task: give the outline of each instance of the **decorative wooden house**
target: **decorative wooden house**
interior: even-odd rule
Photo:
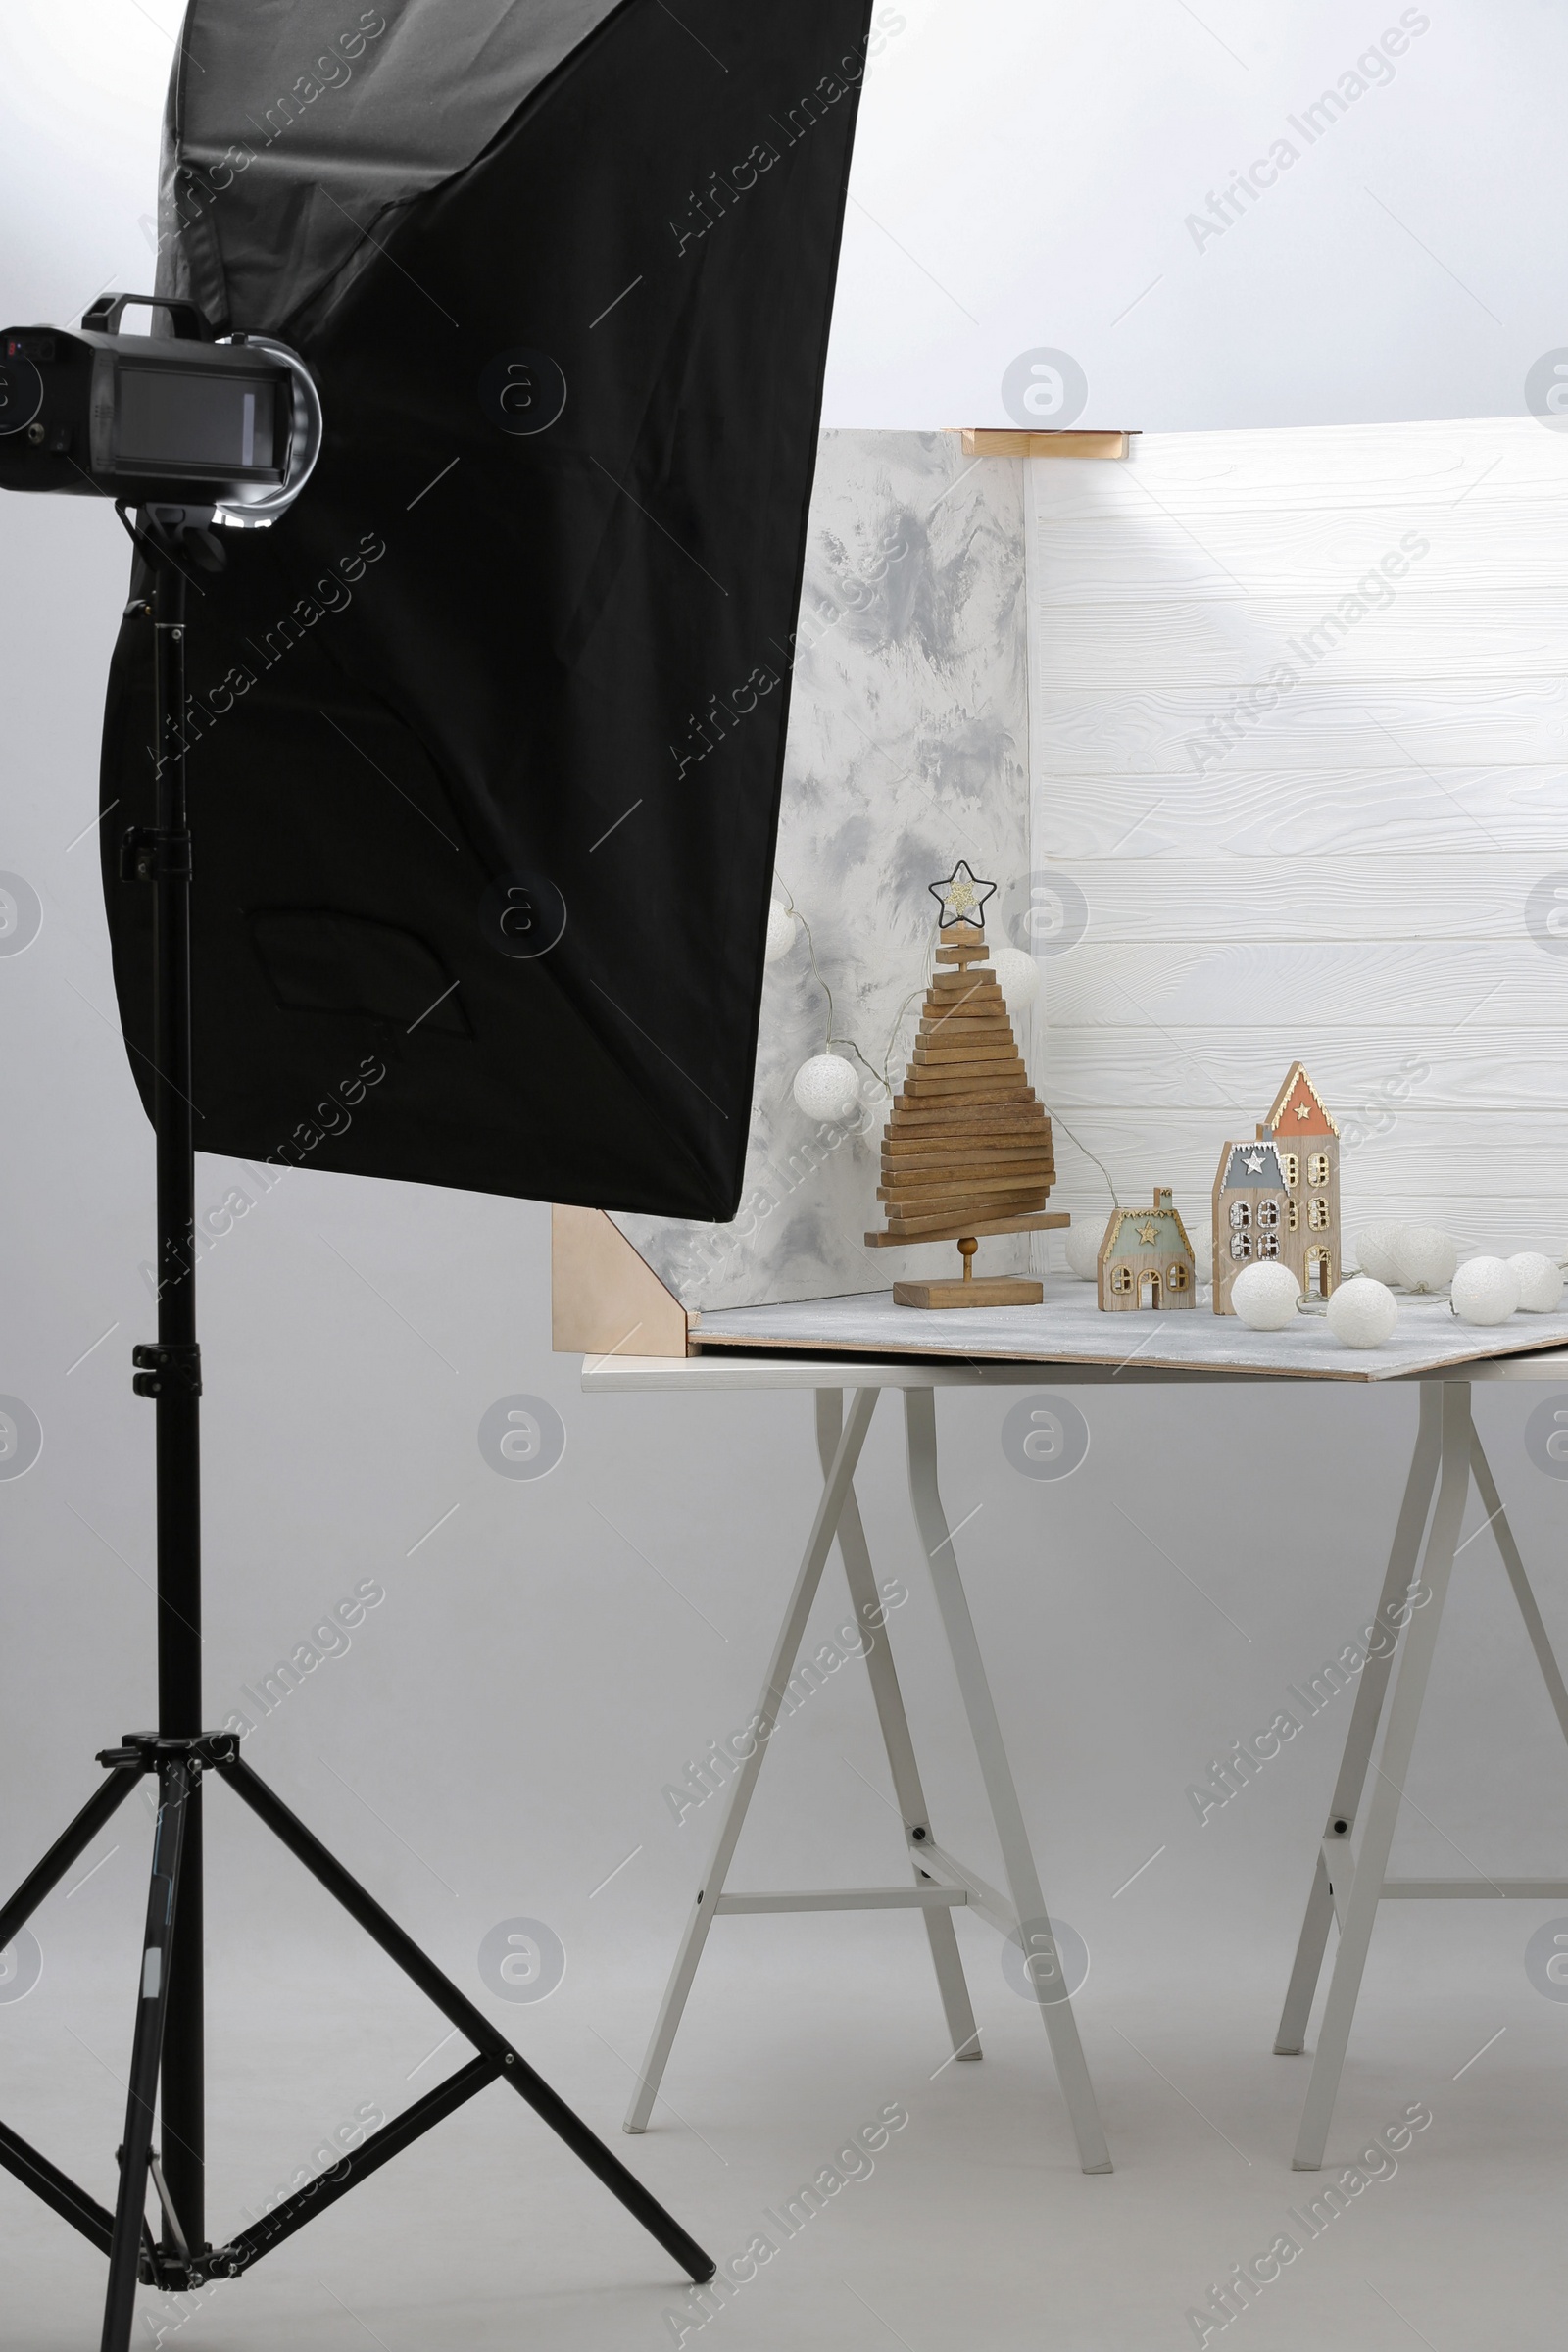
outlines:
[[[926,993],[913,1054],[884,1134],[879,1200],[884,1204],[887,1230],[864,1235],[871,1249],[955,1239],[963,1262],[961,1279],[895,1282],[895,1303],[922,1308],[1040,1304],[1044,1289],[1037,1280],[1011,1276],[973,1277],[972,1266],[979,1237],[1065,1227],[1069,1216],[1045,1210],[1054,1174],[1050,1119],[1030,1087],[1003,995],[989,964],[982,906],[996,886],[976,881],[962,860],[944,884],[931,886],[943,908],[934,975]]]
[[[1292,1068],[1267,1117],[1252,1140],[1225,1143],[1213,1187],[1213,1308],[1217,1314],[1231,1314],[1230,1288],[1245,1264],[1273,1258],[1291,1267],[1307,1298],[1327,1298],[1339,1282],[1341,1266],[1339,1131],[1299,1061]]]
[[[1155,1188],[1150,1210],[1116,1209],[1111,1214],[1098,1257],[1098,1302],[1105,1311],[1166,1310],[1192,1307],[1196,1301],[1196,1259],[1170,1189]]]

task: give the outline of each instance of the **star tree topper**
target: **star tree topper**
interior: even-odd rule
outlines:
[[[944,929],[959,923],[969,923],[984,929],[984,903],[996,892],[997,884],[974,877],[966,860],[960,859],[944,881],[928,886],[931,895],[937,897],[943,909],[938,927]]]

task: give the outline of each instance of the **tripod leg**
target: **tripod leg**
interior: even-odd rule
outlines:
[[[277,1796],[237,1756],[216,1768],[278,1839],[477,2049],[497,2062],[505,2079],[697,2282],[712,2278],[716,2266],[689,2234],[534,2070]]]
[[[1398,1621],[1397,1612],[1414,1574],[1438,1475],[1441,1441],[1441,1383],[1421,1383],[1417,1438],[1376,1615],[1386,1635]],[[1391,1639],[1362,1668],[1323,1840],[1348,1840],[1355,1825],[1391,1675],[1395,1644]],[[1301,2054],[1326,1948],[1333,1908],[1328,1859],[1320,1848],[1274,2047],[1276,2055]]]
[[[120,2181],[111,2240],[109,2279],[101,2343],[102,2352],[127,2352],[133,2324],[134,2302],[143,2240],[155,2105],[168,2007],[170,1971],[190,1778],[185,1761],[175,1758],[161,1766],[161,1801],[152,1864],[139,1997],[133,2039]]]
[[[181,1881],[172,1947],[167,2023],[163,2040],[160,2080],[162,2160],[172,2213],[166,2212],[159,2239],[165,2253],[199,2252],[206,2246],[205,2198],[205,1974],[201,1785],[194,1773],[184,1801]]]
[[[120,1766],[111,1771],[101,1788],[0,1910],[0,1951],[4,1950],[34,1911],[109,1820],[141,1777],[140,1764]]]
[[[866,1643],[866,1664],[896,1796],[904,1821],[906,1838],[918,1829],[930,1834],[929,1816],[864,1532],[853,1484],[847,1490],[839,1527],[839,1544],[858,1627]],[[924,1910],[923,1917],[952,2048],[959,2059],[979,2060],[982,2051],[950,1908]],[[816,1391],[816,1428],[824,1477],[828,1475],[841,1433],[842,1397],[837,1390]],[[910,1862],[916,1886],[929,1883],[916,1863]]]

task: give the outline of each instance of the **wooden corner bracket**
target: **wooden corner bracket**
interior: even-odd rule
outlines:
[[[555,1204],[552,1208],[552,1308],[554,1351],[594,1355],[685,1356],[689,1351],[687,1311],[605,1212],[595,1208]]]

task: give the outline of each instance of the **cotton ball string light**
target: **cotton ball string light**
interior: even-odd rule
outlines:
[[[1358,1348],[1380,1347],[1394,1333],[1398,1317],[1398,1304],[1394,1294],[1383,1281],[1364,1274],[1342,1283],[1330,1297],[1325,1317],[1333,1336],[1344,1346]]]
[[[1471,1325],[1488,1326],[1503,1323],[1517,1310],[1520,1299],[1519,1278],[1507,1262],[1496,1257],[1481,1255],[1467,1260],[1452,1275],[1450,1297],[1454,1313]]]
[[[1070,1272],[1081,1280],[1092,1281],[1097,1280],[1099,1253],[1103,1236],[1102,1230],[1090,1223],[1075,1224],[1069,1227],[1064,1236],[1065,1258]]]
[[[1519,1283],[1519,1309],[1528,1312],[1551,1312],[1557,1308],[1561,1300],[1564,1285],[1562,1272],[1554,1260],[1543,1252],[1527,1251],[1510,1256],[1505,1262]]]
[[[1285,1264],[1275,1261],[1258,1261],[1249,1266],[1236,1277],[1231,1289],[1231,1302],[1239,1319],[1250,1329],[1261,1331],[1282,1329],[1295,1320],[1300,1293],[1298,1281]]]
[[[825,1052],[807,1060],[795,1075],[792,1091],[795,1103],[807,1118],[818,1123],[834,1123],[847,1119],[858,1105],[858,1085],[854,1067],[846,1059]]]
[[[994,974],[1004,1000],[1009,1014],[1016,1014],[1031,1005],[1038,996],[1040,984],[1039,966],[1033,955],[1021,950],[1009,948],[997,950],[991,959]]]
[[[790,909],[778,901],[771,901],[768,909],[764,960],[768,965],[776,962],[788,952],[795,940],[797,919]]]
[[[1457,1263],[1457,1246],[1452,1237],[1434,1227],[1411,1224],[1397,1227],[1394,1252],[1398,1281],[1409,1291],[1430,1293],[1440,1291],[1452,1281]]]
[[[1361,1274],[1372,1278],[1383,1286],[1401,1280],[1396,1254],[1399,1239],[1405,1228],[1396,1223],[1378,1223],[1362,1229],[1356,1237],[1357,1261]]]
[[[1211,1237],[1208,1233],[1200,1232],[1191,1240],[1197,1279],[1200,1285],[1211,1285],[1213,1278],[1213,1257]]]

